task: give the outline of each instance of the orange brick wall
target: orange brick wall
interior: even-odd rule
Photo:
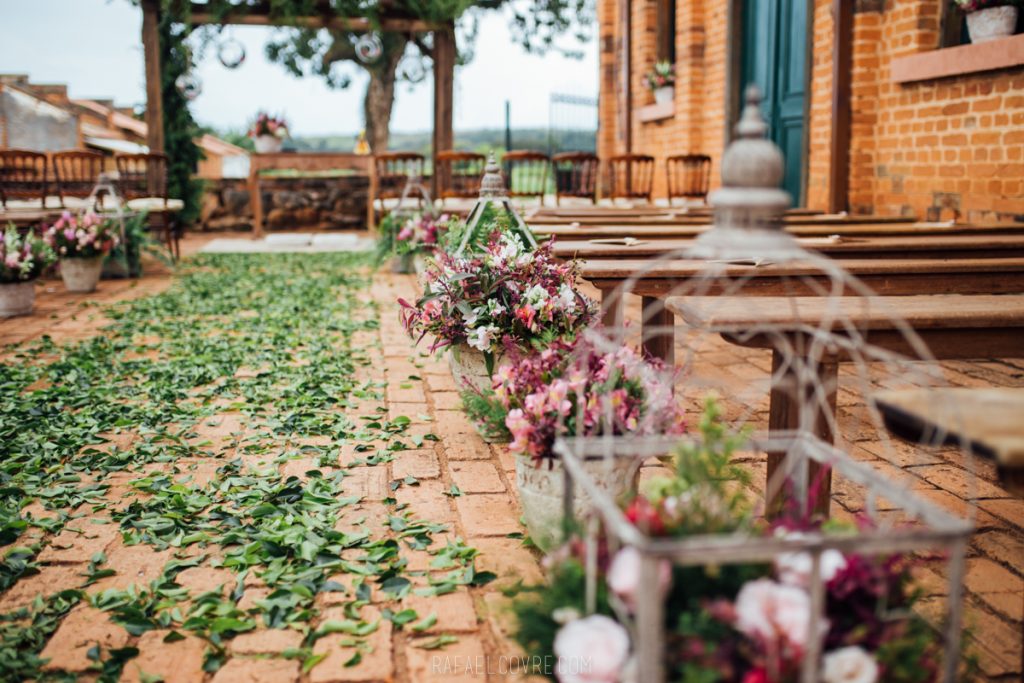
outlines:
[[[907,84],[891,83],[888,70],[893,58],[938,48],[943,0],[858,0],[854,23],[849,204],[858,213],[905,214],[922,218],[1007,219],[1024,214],[1024,67]],[[725,138],[728,0],[678,0],[676,22],[677,78],[674,117],[642,124],[635,112],[654,101],[642,79],[656,55],[655,0],[633,0],[632,83],[634,118],[632,125],[633,151],[657,158],[655,196],[665,196],[664,157],[693,151],[713,156],[715,183]],[[831,164],[833,37],[832,0],[813,0],[813,48],[809,63],[810,77],[806,206],[827,208]],[[598,148],[602,158],[625,151],[625,137],[621,124],[621,0],[600,0],[602,88]]]

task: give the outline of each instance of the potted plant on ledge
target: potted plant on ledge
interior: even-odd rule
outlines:
[[[120,241],[116,227],[117,223],[111,219],[104,220],[94,213],[86,213],[80,219],[65,211],[58,221],[45,232],[44,239],[60,258],[60,272],[65,285],[69,291],[77,293],[87,293],[95,290],[100,277],[104,258]]]
[[[965,13],[969,36],[972,43],[981,43],[1006,37],[1013,35],[1016,28],[1021,0],[954,0],[959,8]]]
[[[283,117],[272,116],[265,112],[259,111],[249,133],[249,137],[253,139],[256,152],[263,154],[280,152],[282,148],[284,139],[288,137],[289,132],[287,123]]]
[[[379,235],[377,244],[376,261],[381,264],[390,257],[392,273],[410,273],[414,271],[414,261],[420,256],[433,253],[438,246],[439,240],[447,230],[450,219],[447,213],[437,218],[423,214],[404,216],[393,213],[383,219],[378,228]]]
[[[648,88],[652,91],[657,104],[662,105],[671,104],[674,100],[674,86],[675,82],[674,65],[667,61],[657,61],[645,77]]]
[[[10,226],[6,231],[0,234],[0,319],[20,315],[27,315],[33,311],[35,295],[34,281],[54,260],[53,251],[45,242],[32,234],[21,236],[14,227]]]
[[[575,264],[558,261],[553,255],[549,244],[531,252],[514,233],[496,233],[484,253],[461,257],[438,251],[434,262],[428,265],[424,273],[424,295],[414,304],[400,299],[402,321],[410,335],[420,338],[429,335],[435,338],[429,350],[448,349],[452,371],[459,388],[490,387],[490,377],[503,352],[509,345],[522,349],[543,349],[557,339],[571,337],[590,323],[596,312],[596,304],[575,291],[576,269]]]

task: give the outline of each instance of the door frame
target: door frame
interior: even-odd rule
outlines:
[[[725,97],[724,148],[733,141],[734,133],[733,128],[742,111],[742,90],[744,21],[743,14],[747,0],[727,0],[727,11]],[[804,162],[804,171],[801,176],[800,196],[793,198],[795,207],[806,205],[809,173],[810,117],[813,77],[813,56],[815,9],[815,0],[805,0],[807,6],[808,28],[805,47],[806,53],[805,85],[803,138],[801,145],[801,152]]]

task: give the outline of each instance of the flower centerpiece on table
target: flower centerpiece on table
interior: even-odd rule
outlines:
[[[530,657],[552,658],[560,683],[635,681],[636,649],[627,626],[634,618],[638,598],[652,590],[665,608],[663,664],[667,680],[743,683],[797,683],[812,640],[821,642],[818,682],[827,683],[922,683],[936,681],[944,642],[914,608],[921,598],[910,573],[919,559],[909,555],[869,555],[826,548],[820,555],[819,575],[824,583],[824,613],[820,633],[811,633],[813,555],[800,550],[777,553],[772,562],[678,566],[661,560],[654,586],[640,582],[641,552],[630,546],[611,549],[606,539],[599,539],[596,614],[585,616],[585,548],[574,540],[548,557],[549,578],[544,584],[528,588],[514,605],[518,620],[517,638]],[[711,400],[700,423],[701,441],[682,448],[676,455],[674,475],[652,479],[623,512],[635,526],[660,539],[716,534],[808,540],[856,531],[851,525],[832,521],[825,524],[791,515],[769,523],[755,519],[745,485],[750,474],[733,460],[745,437],[728,433],[720,420],[716,404]],[[572,673],[592,656],[591,676],[578,678]]]
[[[556,260],[549,244],[531,252],[514,233],[497,233],[483,252],[460,257],[439,251],[424,273],[424,295],[414,304],[400,299],[402,322],[412,337],[432,337],[431,352],[449,348],[452,368],[459,386],[487,386],[497,360],[509,345],[521,349],[542,349],[559,339],[572,337],[592,321],[597,309],[596,304],[575,290],[577,271],[574,263]]]
[[[56,253],[60,261],[60,272],[68,291],[84,293],[94,291],[99,280],[104,258],[120,241],[117,221],[113,219],[105,219],[92,212],[88,212],[79,217],[65,211],[61,216],[44,234],[45,241]]]
[[[410,261],[417,255],[433,253],[448,228],[451,219],[446,213],[437,218],[424,214],[404,215],[393,213],[385,217],[379,225],[376,258],[379,264],[391,256],[399,260],[395,268],[396,272],[412,272]]]
[[[674,65],[667,61],[658,61],[653,66],[644,76],[648,89],[654,94],[655,100],[658,104],[667,104],[672,102],[674,98],[674,88],[675,80]]]
[[[288,124],[283,117],[271,115],[263,111],[259,111],[249,131],[248,136],[253,139],[256,151],[260,153],[273,153],[281,151],[283,140],[287,138],[289,134]]]
[[[959,9],[965,13],[969,37],[972,43],[980,43],[1007,37],[1014,34],[1018,22],[1019,8],[1023,4],[1022,0],[953,0]]]
[[[35,297],[34,281],[56,259],[53,251],[46,242],[33,234],[21,235],[12,224],[0,236],[0,318],[31,313]]]
[[[562,514],[563,468],[552,449],[557,436],[636,435],[680,434],[685,431],[684,410],[672,391],[674,373],[664,371],[659,360],[648,361],[630,347],[610,343],[597,332],[580,334],[574,341],[559,341],[526,358],[512,353],[495,373],[491,390],[477,390],[463,393],[463,402],[471,416],[491,432],[499,432],[498,420],[503,418],[505,433],[511,437],[510,450],[516,457],[516,480],[526,523],[534,543],[543,549],[549,547],[561,531]],[[636,463],[624,458],[609,462],[587,462],[587,466],[601,487],[618,497],[632,490]],[[582,492],[575,500],[577,517],[585,514],[591,503]]]

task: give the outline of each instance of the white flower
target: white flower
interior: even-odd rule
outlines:
[[[801,588],[777,583],[768,579],[759,579],[746,583],[741,589],[736,600],[735,609],[737,617],[736,628],[747,636],[773,642],[781,638],[802,649],[808,640],[811,617],[811,607],[809,594]]]
[[[808,552],[790,552],[780,554],[775,560],[775,566],[780,580],[784,583],[796,586],[807,587],[810,582],[814,557]],[[836,549],[828,549],[821,553],[820,568],[820,575],[823,581],[827,583],[846,567],[847,561],[844,555]],[[787,539],[798,540],[811,539],[811,535],[798,532],[790,532],[782,531],[778,536]]]
[[[469,315],[463,314],[463,318],[466,326],[471,327],[475,325],[479,317],[480,312],[480,308],[474,308]]]
[[[879,674],[878,665],[874,657],[859,646],[849,646],[827,653],[823,660],[823,683],[876,683]]]
[[[558,301],[563,309],[569,312],[574,312],[576,308],[577,302],[576,294],[572,288],[568,283],[563,283],[559,289]]]
[[[554,621],[559,624],[564,625],[581,618],[581,614],[575,607],[559,607],[553,611],[551,616]]]
[[[527,302],[533,305],[539,304],[548,299],[549,295],[546,289],[541,284],[535,284],[526,291],[523,295]]]
[[[505,311],[505,307],[500,303],[496,300],[492,299],[488,301],[488,312],[492,318],[501,315]]]
[[[631,611],[635,609],[636,596],[640,589],[641,554],[634,547],[624,547],[614,557],[609,568],[606,579],[609,589],[622,600]],[[667,591],[671,577],[671,566],[669,562],[662,560],[659,564],[658,578],[659,590],[662,597]]]
[[[477,327],[471,331],[467,338],[468,345],[482,352],[488,351],[498,332],[497,327],[492,325]]]
[[[618,683],[627,661],[630,643],[627,631],[613,619],[603,615],[593,615],[586,618],[573,621],[562,627],[557,634],[554,643],[554,653],[558,658],[555,675],[561,683]]]

